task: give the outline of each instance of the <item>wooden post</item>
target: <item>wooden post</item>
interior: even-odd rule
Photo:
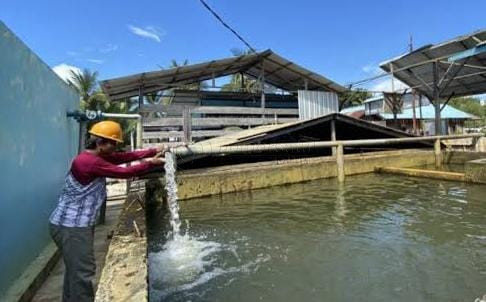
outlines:
[[[336,135],[335,120],[331,120],[331,141],[336,141]],[[336,156],[336,147],[332,147],[332,156]]]
[[[337,167],[337,177],[339,182],[343,182],[345,178],[344,167],[344,157],[343,146],[342,144],[338,144],[337,149],[336,159]]]
[[[190,144],[192,139],[191,134],[192,126],[191,109],[188,107],[184,107],[183,112],[183,127],[184,137],[184,141],[186,144]]]
[[[440,168],[442,166],[441,153],[441,144],[440,139],[436,139],[434,145],[435,163],[436,168]]]

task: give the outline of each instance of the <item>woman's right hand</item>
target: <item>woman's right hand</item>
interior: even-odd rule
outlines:
[[[149,163],[150,162],[155,165],[160,165],[165,163],[165,158],[161,157],[163,154],[163,152],[158,152],[153,158],[149,159]]]

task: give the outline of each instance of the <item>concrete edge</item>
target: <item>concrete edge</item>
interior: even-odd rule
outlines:
[[[143,202],[145,198],[143,195],[133,194],[126,199],[112,238],[105,257],[105,261],[98,284],[95,301],[99,302],[118,301],[139,301],[143,302],[148,301],[148,276],[147,253],[146,222],[144,209],[140,200]]]
[[[55,244],[51,241],[29,266],[24,271],[22,274],[7,291],[3,297],[0,297],[0,301],[18,301],[23,302],[32,300],[36,292],[42,285],[49,275],[61,256],[59,251]]]

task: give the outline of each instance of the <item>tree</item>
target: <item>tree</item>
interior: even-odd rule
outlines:
[[[237,74],[232,74],[229,83],[223,85],[220,91],[241,91],[251,93],[255,93],[261,89],[260,84],[256,79],[247,76],[240,73],[235,73]],[[237,48],[230,49],[233,56],[239,56],[248,55],[252,53],[250,50],[244,50]]]
[[[71,79],[68,79],[68,84],[74,88],[80,94],[80,108],[82,111],[87,110],[102,111],[112,113],[131,113],[136,112],[136,107],[133,106],[133,102],[129,98],[112,102],[109,99],[101,90],[97,79],[98,75],[98,72],[87,69],[83,69],[81,73],[71,70]],[[136,122],[132,120],[119,120],[120,123],[124,131],[124,141],[129,143],[129,138],[130,132],[136,128]],[[95,121],[88,123],[88,129]]]
[[[70,71],[71,75],[71,78],[67,80],[69,85],[75,89],[80,95],[80,109],[85,110],[104,110],[109,109],[110,103],[107,97],[99,88],[98,82],[97,80],[98,72],[94,71],[93,72],[85,68],[79,73],[73,70]]]
[[[346,107],[354,106],[363,104],[364,101],[369,98],[373,96],[372,95],[371,93],[365,89],[357,89],[355,90],[349,90],[346,92],[339,95],[339,111]]]
[[[455,108],[473,115],[479,118],[479,120],[470,121],[466,121],[466,126],[471,127],[481,127],[486,125],[486,107],[481,104],[479,99],[472,97],[460,97],[458,98],[454,98],[450,100],[448,104]]]
[[[175,88],[177,89],[198,91],[207,87],[207,83],[203,81],[204,82],[200,82],[188,84],[177,87]],[[188,59],[185,59],[182,63],[178,63],[175,59],[172,59],[171,62],[168,67],[170,69],[188,65],[189,63]],[[159,66],[161,69],[165,69],[163,67]]]

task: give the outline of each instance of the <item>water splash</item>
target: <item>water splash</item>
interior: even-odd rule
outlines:
[[[151,300],[157,300],[175,294],[184,293],[221,275],[243,273],[249,273],[258,270],[260,263],[268,261],[268,256],[260,255],[251,261],[243,262],[238,254],[236,245],[231,244],[222,244],[210,240],[205,236],[195,236],[190,234],[188,224],[184,233],[181,233],[181,223],[177,192],[177,184],[175,179],[176,169],[176,162],[174,154],[167,152],[165,156],[166,186],[168,206],[170,213],[170,223],[172,230],[168,235],[167,240],[160,251],[149,253],[149,260],[151,268]]]

